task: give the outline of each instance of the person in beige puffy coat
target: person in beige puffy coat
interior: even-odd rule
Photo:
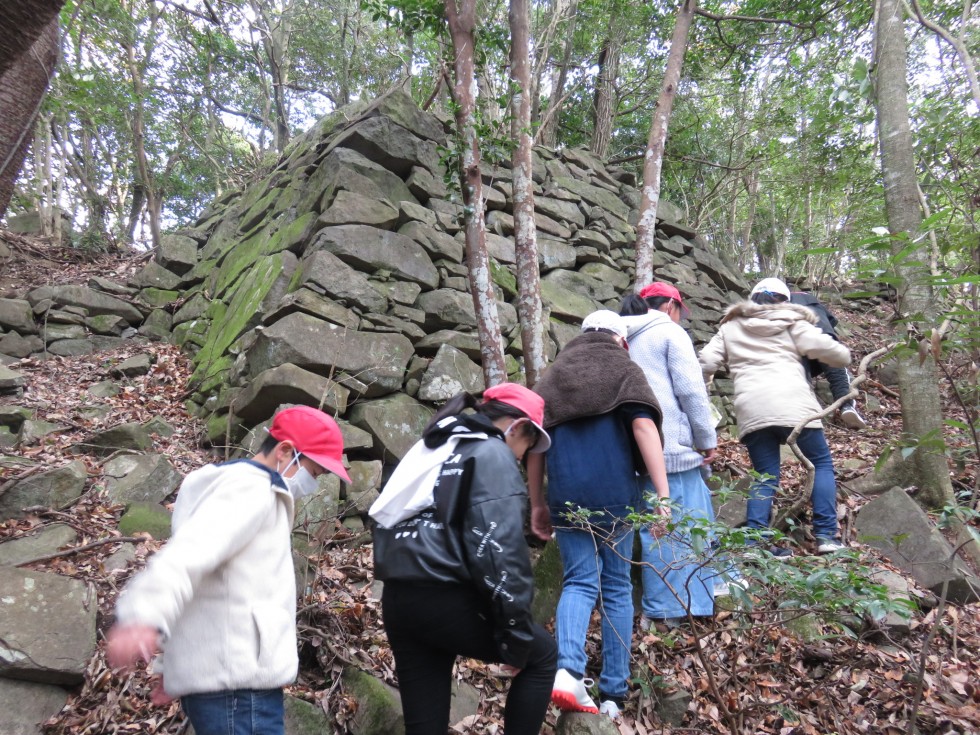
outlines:
[[[747,507],[747,526],[764,530],[769,527],[773,495],[779,483],[780,449],[795,426],[821,409],[808,381],[801,361],[803,357],[816,359],[832,367],[843,367],[850,362],[850,350],[817,328],[815,315],[808,308],[789,303],[790,291],[780,279],[766,278],[754,287],[749,301],[736,304],[726,312],[718,332],[698,355],[706,380],[720,369],[727,369],[734,382],[734,401],[740,439],[748,449],[754,470],[765,478],[753,486]],[[807,423],[797,440],[798,447],[814,465],[815,475],[812,497],[814,534],[818,553],[829,553],[844,548],[838,537],[836,506],[836,483],[833,464],[821,422],[817,419]]]

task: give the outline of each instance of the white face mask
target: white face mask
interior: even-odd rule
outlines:
[[[297,500],[312,494],[318,490],[318,482],[307,469],[299,463],[300,454],[294,451],[294,458],[284,469],[281,473],[287,488],[296,501]],[[297,464],[297,471],[290,477],[285,477],[284,474],[294,462]]]

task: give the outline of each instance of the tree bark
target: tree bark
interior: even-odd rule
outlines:
[[[0,182],[0,218],[5,214],[14,190],[14,186],[30,147],[35,122],[40,105],[56,65],[58,56],[58,20],[56,12],[39,34],[31,47],[10,65],[0,76]]]
[[[465,237],[469,285],[473,300],[478,330],[485,383],[489,387],[505,381],[507,376],[504,358],[498,312],[486,245],[484,203],[482,194],[481,155],[477,133],[475,112],[478,98],[478,85],[475,72],[475,40],[476,0],[445,0],[446,15],[453,44],[457,133],[460,138],[460,180],[464,207]]]
[[[277,151],[282,152],[290,139],[289,120],[289,102],[286,95],[286,87],[289,81],[289,47],[292,35],[291,12],[291,5],[287,3],[277,17],[271,12],[267,3],[252,1],[252,10],[262,22],[262,26],[255,26],[260,36],[268,67],[271,89],[271,102],[274,113],[274,142]]]
[[[656,221],[661,185],[662,164],[669,119],[680,78],[687,41],[698,0],[683,0],[678,10],[666,66],[662,90],[655,107],[645,156],[642,195],[639,219],[637,226],[635,287],[637,291],[653,281],[653,256]]]
[[[64,0],[8,0],[0,4],[0,27],[3,31],[0,35],[0,77],[6,72],[26,53],[33,47],[43,33],[49,32],[52,22],[57,29],[56,17],[64,4]]]
[[[565,32],[565,39],[561,63],[557,77],[553,86],[546,110],[541,120],[541,125],[536,137],[543,146],[554,148],[557,142],[558,125],[568,73],[574,42],[577,8],[578,4],[577,0],[572,0],[570,7],[568,23]]]
[[[593,133],[590,150],[602,159],[607,157],[613,129],[613,123],[618,103],[618,94],[616,86],[625,31],[621,8],[618,2],[614,2],[611,8],[606,37],[598,57],[599,72],[597,76],[593,100]]]
[[[895,240],[894,251],[896,255],[918,237],[923,218],[918,199],[917,182],[909,117],[907,71],[907,51],[901,0],[878,0],[875,34],[877,119],[887,218],[891,233],[908,237]],[[943,420],[938,385],[938,375],[932,355],[928,351],[924,359],[914,355],[900,359],[898,364],[904,432],[914,442],[930,436],[942,442]],[[898,288],[898,313],[912,334],[935,327],[936,308],[927,265],[929,254],[921,239],[920,244],[909,258],[903,258],[897,267],[901,281]],[[954,500],[947,461],[942,451],[933,447],[919,447],[913,454],[918,472],[918,484],[923,502],[932,507],[940,507]]]
[[[516,253],[518,298],[517,309],[520,322],[526,385],[532,388],[546,367],[546,360],[543,335],[542,310],[533,197],[530,77],[529,14],[528,0],[510,0],[509,17],[511,32],[511,76],[515,97],[513,101],[514,116],[512,134],[517,143],[513,156],[513,209]]]
[[[152,53],[152,46],[147,46],[146,55],[141,64],[136,58],[135,41],[131,39],[126,42],[125,50],[128,70],[133,91],[134,102],[131,117],[129,121],[133,135],[133,149],[138,178],[145,197],[153,247],[159,248],[161,237],[160,213],[162,209],[161,194],[157,187],[156,180],[145,145],[145,97],[144,74]],[[154,12],[151,4],[151,34],[155,33],[156,22],[158,17]],[[133,226],[131,218],[131,230]]]

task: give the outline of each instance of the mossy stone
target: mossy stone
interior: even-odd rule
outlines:
[[[105,398],[114,396],[119,394],[121,390],[117,384],[112,381],[107,380],[96,383],[90,386],[87,391],[89,394],[97,398]]]
[[[206,431],[207,441],[213,446],[222,446],[236,444],[246,435],[246,428],[232,414],[223,413],[221,414],[214,414],[206,421]]]
[[[783,624],[790,631],[805,642],[810,643],[823,639],[823,633],[820,620],[813,613],[800,614],[796,612],[787,612],[784,616]]]
[[[146,304],[153,307],[160,308],[172,303],[180,298],[180,292],[176,290],[168,290],[151,287],[140,290],[139,299]]]
[[[309,236],[309,232],[317,216],[315,212],[309,212],[285,223],[269,236],[263,252],[267,255],[271,255],[288,250],[298,255],[302,252],[305,241]]]
[[[234,361],[230,355],[223,355],[207,367],[207,371],[203,373],[200,383],[196,386],[197,392],[207,395],[221,386],[225,381]]]
[[[16,430],[25,420],[29,420],[33,415],[33,411],[28,408],[19,406],[9,405],[0,405],[0,425],[10,427]]]
[[[208,320],[200,319],[179,324],[175,327],[172,334],[172,338],[175,344],[182,347],[188,344],[196,345],[198,347],[203,347],[207,340],[207,335],[211,322]]]
[[[171,437],[175,432],[175,428],[160,416],[155,416],[143,424],[143,428],[148,432],[163,437]]]
[[[171,531],[171,513],[165,508],[155,503],[137,502],[131,504],[120,518],[118,526],[120,533],[125,536],[132,536],[138,533],[148,533],[155,539],[160,540],[169,539]]]
[[[260,223],[274,207],[281,196],[281,191],[274,188],[265,191],[259,198],[241,217],[239,227],[242,232],[247,232]]]
[[[509,298],[517,297],[517,287],[516,278],[509,270],[494,259],[490,259],[490,264],[491,276],[493,283],[500,287]]]
[[[21,424],[19,438],[20,443],[26,446],[32,445],[40,441],[47,436],[64,430],[66,427],[56,423],[39,420],[26,420]]]
[[[555,615],[562,588],[563,568],[556,542],[548,542],[538,554],[533,566],[534,584],[535,592],[531,608],[533,619],[541,623],[545,623]]]
[[[158,308],[153,310],[138,330],[140,334],[157,341],[167,341],[171,338],[172,316],[162,308]]]
[[[288,695],[284,698],[285,718],[285,735],[331,735],[335,732],[332,721],[322,708],[300,699]]]
[[[191,381],[201,382],[206,375],[213,374],[210,366],[224,356],[229,346],[259,318],[259,312],[264,299],[283,271],[283,259],[281,254],[260,258],[249,272],[249,277],[240,283],[229,303],[224,319],[218,319],[212,322],[206,343],[192,361],[195,366]]]
[[[389,687],[368,673],[353,666],[347,666],[342,673],[342,683],[346,692],[357,701],[356,715],[349,724],[352,735],[402,735],[405,731],[399,696]]]
[[[8,426],[0,426],[0,450],[12,450],[17,446],[18,440],[18,435],[12,431]]]

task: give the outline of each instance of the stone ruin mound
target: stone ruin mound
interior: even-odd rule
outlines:
[[[193,356],[191,410],[208,419],[208,441],[217,446],[237,443],[285,402],[321,405],[342,420],[349,458],[375,467],[397,461],[415,440],[435,405],[460,391],[483,389],[474,310],[465,274],[461,206],[440,156],[451,143],[444,122],[418,109],[408,94],[397,90],[372,103],[356,103],[328,115],[292,142],[270,173],[213,201],[193,226],[166,236],[152,259],[127,288],[96,278],[87,286],[43,287],[26,295],[35,317],[68,314],[83,322],[66,330],[46,322],[46,334],[11,333],[19,351],[67,354],[113,342],[123,329],[177,342]],[[576,334],[582,317],[600,306],[615,308],[632,281],[634,228],[640,196],[633,173],[605,165],[585,150],[535,150],[533,173],[542,293],[548,328],[546,343],[551,356]],[[691,333],[698,342],[708,339],[724,307],[747,289],[741,274],[708,249],[685,223],[678,207],[661,201],[656,252],[656,276],[677,284],[691,302]],[[484,174],[489,250],[510,374],[520,381],[521,346],[515,306],[516,289],[510,169],[486,164]],[[21,301],[24,323],[32,322],[27,304]]]

